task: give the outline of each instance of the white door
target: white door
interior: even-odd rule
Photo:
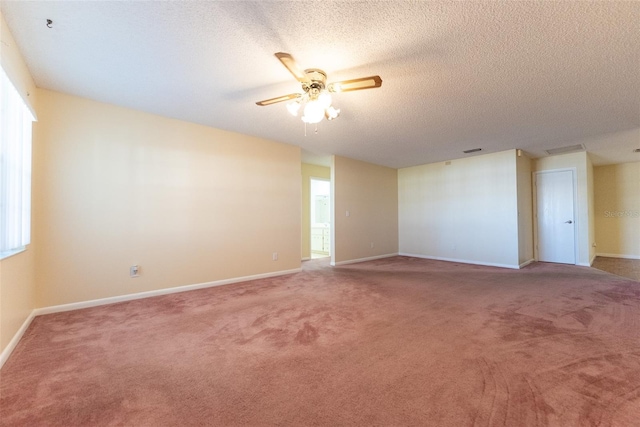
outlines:
[[[538,173],[536,177],[537,197],[538,250],[538,261],[571,264],[576,264],[575,247],[574,189],[574,182],[573,171],[559,171]]]

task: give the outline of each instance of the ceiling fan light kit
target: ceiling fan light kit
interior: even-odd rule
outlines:
[[[290,94],[257,102],[258,106],[264,106],[287,101],[286,107],[290,114],[297,117],[301,108],[303,113],[301,119],[306,124],[317,124],[325,118],[329,121],[333,120],[340,115],[340,110],[332,106],[332,98],[330,92],[344,92],[381,87],[382,79],[378,76],[373,76],[327,84],[326,82],[327,76],[325,72],[319,69],[308,69],[302,70],[290,54],[282,52],[274,54],[290,72],[301,84],[303,93]]]

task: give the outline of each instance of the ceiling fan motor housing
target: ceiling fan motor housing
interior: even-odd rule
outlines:
[[[321,91],[325,89],[326,81],[327,76],[325,72],[319,69],[308,69],[304,71],[310,82],[302,82],[302,87],[305,92],[309,94],[312,99],[318,96]]]

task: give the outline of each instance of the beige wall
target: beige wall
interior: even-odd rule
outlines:
[[[303,163],[302,166],[302,231],[301,240],[302,250],[301,255],[302,259],[307,259],[311,257],[310,244],[310,178],[320,178],[329,180],[331,177],[331,169],[327,167]]]
[[[332,185],[333,227],[331,259],[333,264],[337,265],[351,261],[397,254],[398,250],[398,201],[397,170],[333,155],[332,162]],[[345,215],[349,210],[349,216]]]
[[[34,309],[35,267],[35,252],[31,244],[26,251],[2,260],[0,268],[0,302],[1,326],[0,347],[3,351]]]
[[[301,193],[300,148],[161,117],[45,90],[39,90],[39,121],[34,130],[34,153],[45,160],[37,181],[41,211],[34,226],[39,240],[37,283],[39,307],[49,306],[213,281],[295,269],[300,267]],[[141,265],[141,277],[129,279],[129,265]],[[278,252],[279,260],[272,261],[272,252]]]
[[[579,152],[540,158],[535,160],[535,171],[543,171],[559,169],[576,169],[577,200],[577,204],[575,212],[577,224],[576,242],[578,253],[576,264],[586,266],[590,266],[592,259],[592,247],[595,242],[595,227],[592,223],[593,219],[589,217],[590,205],[592,203],[593,194],[590,190],[589,179],[590,161],[586,152]]]
[[[595,214],[597,251],[598,255],[605,256],[624,257],[640,259],[640,162],[595,167],[594,174]]]
[[[532,160],[522,153],[517,159],[516,168],[517,166],[517,194],[518,216],[518,236],[519,258],[518,260],[520,265],[533,261],[534,257],[533,244],[533,206],[532,183]]]
[[[516,149],[502,152],[402,169],[398,173],[399,199],[399,239],[400,253],[422,257],[515,268],[519,267],[518,221]]]
[[[36,87],[28,68],[3,17],[0,12],[0,62],[2,67],[25,101],[35,114],[36,112]]]
[[[0,261],[0,353],[4,351],[9,343],[29,316],[34,307],[35,273],[35,250],[37,237],[32,234],[32,244],[28,245],[26,251]],[[3,68],[31,108],[35,108],[36,94],[35,85],[3,17],[0,14],[0,59]],[[37,201],[33,200],[33,210],[37,210]]]

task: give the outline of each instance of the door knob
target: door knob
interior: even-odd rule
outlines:
[[[565,221],[565,223],[571,224],[574,222],[571,220],[567,220],[569,221]]]

